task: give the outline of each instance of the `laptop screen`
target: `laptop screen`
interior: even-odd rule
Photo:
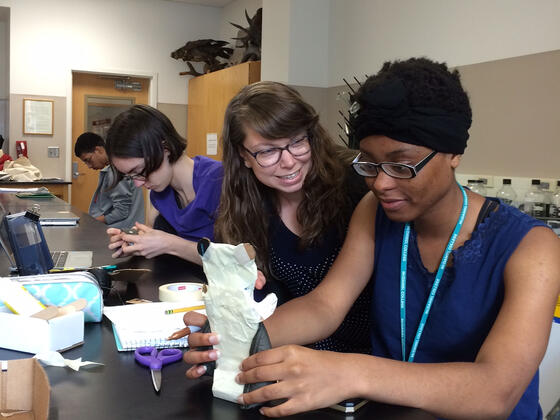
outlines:
[[[2,224],[0,237],[7,236],[7,241],[2,240],[2,242],[9,243],[7,253],[12,255],[20,275],[46,274],[53,266],[53,262],[45,239],[40,224],[22,212],[10,215],[4,214],[2,218]]]
[[[13,253],[8,236],[6,225],[4,219],[7,213],[4,207],[0,202],[0,244],[7,256],[9,260],[12,269],[17,269],[15,262],[15,259]]]

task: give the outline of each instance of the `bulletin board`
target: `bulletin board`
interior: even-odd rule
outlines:
[[[54,101],[45,99],[23,99],[23,135],[53,135],[54,119]]]

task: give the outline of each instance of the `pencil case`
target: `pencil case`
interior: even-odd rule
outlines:
[[[63,306],[81,298],[87,299],[87,306],[83,309],[85,322],[98,322],[102,321],[103,305],[102,291],[94,275],[86,271],[78,272],[47,274],[13,277],[9,277],[10,280],[16,280],[36,298],[47,306],[52,305]],[[0,299],[0,311],[8,311]]]

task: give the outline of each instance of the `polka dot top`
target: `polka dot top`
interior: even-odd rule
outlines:
[[[343,244],[343,240],[334,227],[325,234],[322,241],[316,246],[300,249],[298,245],[299,237],[289,230],[278,216],[274,216],[270,223],[270,235],[269,239],[270,255],[270,270],[275,279],[285,286],[294,298],[307,294],[317,286],[327,273],[336,258]],[[349,352],[371,354],[369,323],[369,313],[371,302],[371,292],[369,285],[360,295],[339,327],[332,336],[315,343],[312,347],[319,350],[327,350],[341,352]],[[365,184],[361,194],[358,199],[362,197],[365,190]],[[354,200],[353,205],[354,207],[359,200]]]

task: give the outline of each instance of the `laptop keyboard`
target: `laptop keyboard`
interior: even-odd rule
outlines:
[[[68,251],[55,251],[50,253],[54,264],[54,267],[64,267],[67,259],[68,257]]]

